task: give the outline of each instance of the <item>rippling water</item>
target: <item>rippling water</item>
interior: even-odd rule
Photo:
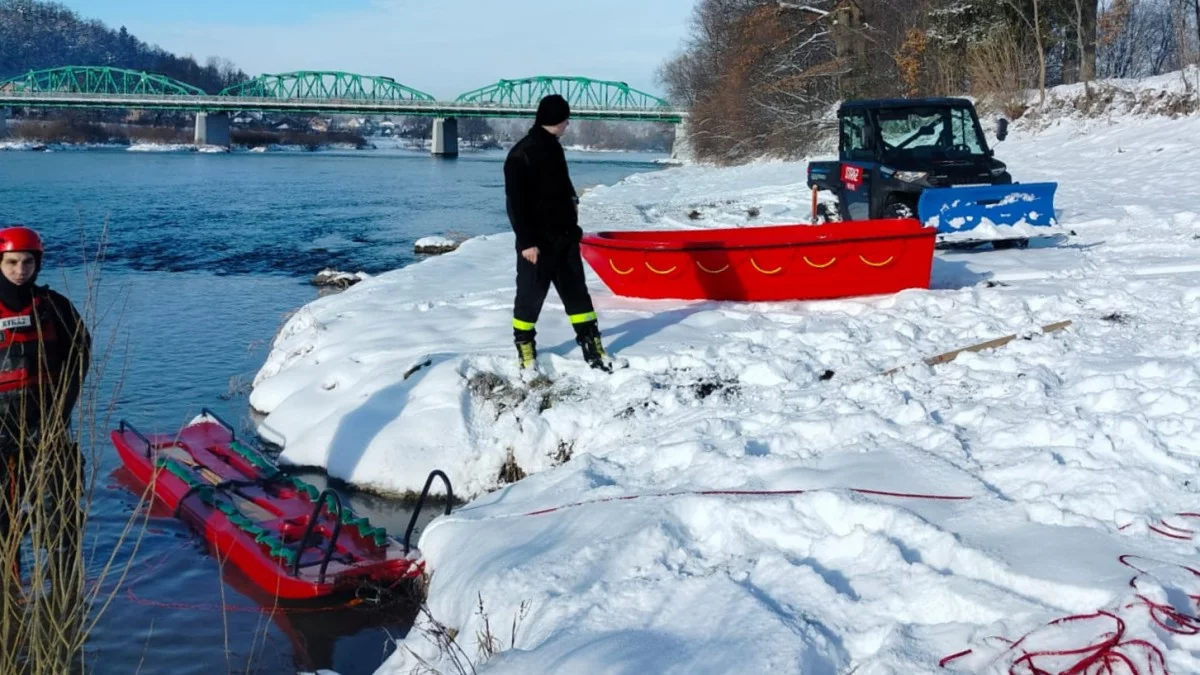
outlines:
[[[93,152],[9,153],[0,154],[0,221],[26,221],[51,234],[56,260],[67,265],[82,262],[81,250],[65,242],[78,240],[81,229],[96,238],[107,228],[109,263],[142,271],[200,271],[218,274],[310,275],[327,265],[352,271],[380,272],[413,262],[412,243],[426,235],[460,233],[470,236],[508,229],[503,200],[502,151],[465,154],[454,160],[439,160],[422,153],[404,151],[241,153],[222,154]],[[571,153],[572,171],[577,188],[613,182],[630,173],[656,168],[645,155]]]

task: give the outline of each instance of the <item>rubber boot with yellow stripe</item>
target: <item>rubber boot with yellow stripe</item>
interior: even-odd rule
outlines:
[[[516,342],[516,345],[521,370],[534,368],[536,364],[536,345],[534,341]]]
[[[515,345],[518,353],[519,365],[522,370],[534,368],[536,364],[536,355],[535,324],[514,318],[513,323]]]
[[[593,368],[609,372],[613,372],[613,363],[603,346],[595,314],[592,312],[579,315],[572,315],[570,319],[577,333],[576,342],[580,345],[585,361]]]

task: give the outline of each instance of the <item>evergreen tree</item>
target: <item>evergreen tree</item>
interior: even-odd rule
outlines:
[[[178,57],[156,46],[150,46],[131,35],[124,26],[114,31],[99,21],[82,19],[76,13],[59,3],[36,0],[0,0],[0,81],[30,71],[66,66],[108,66],[156,73],[193,85],[213,94],[231,84],[250,79],[226,60],[211,59],[203,68],[191,57]]]

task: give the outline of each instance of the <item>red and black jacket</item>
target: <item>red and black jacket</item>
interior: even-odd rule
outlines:
[[[38,417],[37,403],[42,401],[62,403],[64,416],[69,417],[77,400],[83,377],[90,364],[90,338],[77,312],[64,296],[45,287],[36,287],[31,300],[23,309],[14,309],[0,298],[0,415],[10,417],[19,411],[18,405],[23,403],[25,420],[32,420]]]
[[[9,399],[34,393],[39,382],[46,385],[51,377],[44,357],[47,352],[57,351],[60,347],[56,321],[49,320],[46,308],[47,301],[44,296],[35,295],[31,304],[23,310],[15,311],[0,303],[0,398]]]

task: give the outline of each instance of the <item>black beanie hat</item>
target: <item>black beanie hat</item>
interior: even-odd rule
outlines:
[[[541,99],[536,113],[535,124],[545,126],[554,126],[566,120],[570,114],[570,110],[568,102],[559,94],[550,94]]]

